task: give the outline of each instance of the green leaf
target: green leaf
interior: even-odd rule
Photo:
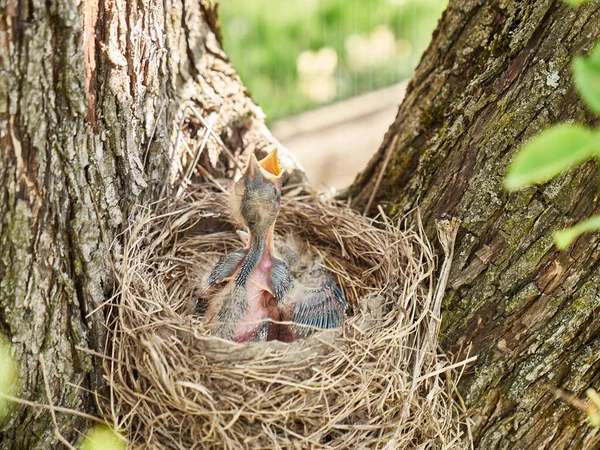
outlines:
[[[571,6],[575,7],[583,4],[588,3],[596,0],[564,0],[564,2]]]
[[[580,57],[575,57],[573,64],[574,82],[581,96],[585,101],[593,112],[600,115],[600,45],[598,43],[588,58]]]
[[[127,444],[124,438],[117,432],[115,430],[104,425],[98,425],[90,429],[83,439],[79,446],[79,450],[126,450]]]
[[[510,165],[505,180],[506,190],[513,191],[533,184],[545,182],[571,167],[576,165],[595,155],[597,151],[598,144],[593,133],[581,125],[562,124],[548,129],[533,138],[523,146]]]
[[[600,215],[596,215],[589,219],[572,227],[554,233],[554,240],[557,247],[562,250],[566,248],[578,237],[585,232],[596,231],[600,231]]]
[[[595,390],[591,388],[590,388],[586,390],[586,394],[592,403],[596,408],[600,410],[600,394]]]
[[[12,403],[5,398],[4,395],[9,395],[16,396],[19,392],[19,380],[18,361],[11,356],[11,347],[8,340],[2,335],[0,335],[0,419],[1,424],[8,415]]]
[[[600,427],[600,395],[595,389],[589,388],[591,389],[587,389],[586,393],[591,402],[587,409],[588,420],[589,420],[591,426],[596,428]]]

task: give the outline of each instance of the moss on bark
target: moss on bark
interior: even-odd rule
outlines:
[[[408,93],[378,153],[346,194],[361,209],[371,194],[377,174],[385,171],[375,199],[397,214],[419,206],[429,230],[440,216],[455,216],[462,221],[444,311],[442,329],[446,349],[464,355],[467,350],[481,356],[461,385],[463,396],[474,414],[474,432],[479,448],[524,448],[549,449],[596,448],[600,441],[578,412],[555,400],[549,388],[560,387],[581,396],[587,387],[600,387],[600,347],[599,299],[600,236],[592,234],[582,237],[569,249],[560,253],[553,245],[551,232],[579,221],[600,210],[596,188],[597,171],[594,164],[584,165],[543,186],[508,195],[502,188],[506,168],[521,143],[552,123],[568,120],[592,123],[593,119],[571,86],[570,63],[573,56],[591,49],[600,29],[600,6],[591,3],[574,11],[560,1],[540,0],[525,2],[508,0],[491,2],[451,1],[408,89]],[[443,121],[435,120],[437,127],[423,127],[424,112],[440,110],[444,104]],[[382,167],[387,152],[393,152],[388,167]]]

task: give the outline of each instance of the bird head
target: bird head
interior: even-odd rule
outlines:
[[[248,165],[240,180],[234,186],[234,213],[241,222],[246,225],[251,233],[264,234],[275,221],[280,210],[281,198],[281,177],[284,171],[279,164],[277,148],[263,159],[258,161],[255,155],[251,155]]]

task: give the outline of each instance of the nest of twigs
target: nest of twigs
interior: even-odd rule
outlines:
[[[110,415],[133,443],[151,449],[274,449],[279,448],[384,449],[445,449],[466,447],[459,411],[452,399],[460,363],[453,366],[438,350],[437,338],[442,287],[436,278],[435,256],[416,218],[414,226],[402,230],[399,224],[383,217],[375,223],[340,205],[310,197],[285,197],[276,230],[280,235],[291,234],[306,242],[338,278],[352,309],[343,329],[320,332],[310,338],[290,344],[279,342],[237,344],[211,337],[194,307],[203,270],[209,270],[217,257],[241,247],[228,220],[225,194],[216,192],[213,186],[204,186],[184,201],[165,203],[151,216],[149,211],[136,218],[127,235],[123,260],[114,263],[119,276],[119,291],[115,297],[116,319],[110,325],[114,331],[111,358],[106,361],[111,391]]]

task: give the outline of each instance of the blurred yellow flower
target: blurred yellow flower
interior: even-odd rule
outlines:
[[[324,103],[332,100],[335,98],[337,91],[335,79],[329,75],[324,77],[320,77],[309,80],[300,79],[298,83],[301,91],[315,102]]]
[[[370,34],[354,34],[347,37],[344,44],[346,52],[346,59],[351,70],[364,70],[383,65],[396,53],[396,42],[394,34],[388,26],[380,25],[373,29]]]
[[[300,76],[306,78],[333,75],[337,66],[338,58],[336,51],[330,47],[324,47],[317,51],[312,51],[308,50],[302,52],[298,55],[296,63],[298,72]]]
[[[314,101],[322,103],[332,100],[336,95],[337,90],[334,77],[338,62],[338,56],[334,48],[324,47],[317,51],[304,51],[297,56],[296,64],[299,78],[298,85],[302,92]]]

